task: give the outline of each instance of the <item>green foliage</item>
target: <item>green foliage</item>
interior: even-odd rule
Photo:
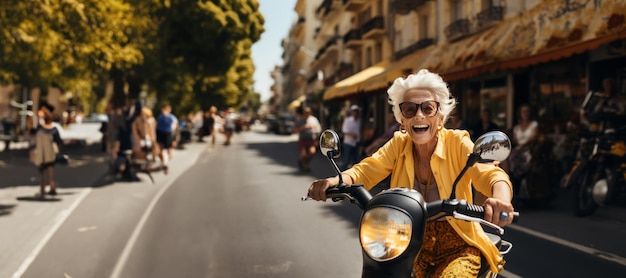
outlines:
[[[155,95],[160,104],[169,103],[182,112],[207,108],[213,105],[223,108],[227,106],[238,106],[253,95],[252,88],[254,66],[251,57],[251,45],[259,40],[264,30],[264,19],[258,8],[257,0],[3,0],[0,8],[0,82],[21,84],[28,87],[46,87],[55,82],[65,89],[73,92],[84,106],[96,110],[100,110],[106,84],[119,71],[130,86],[115,86],[117,97],[125,97],[119,88],[132,88],[130,94],[138,94],[139,88],[147,88],[149,95]]]

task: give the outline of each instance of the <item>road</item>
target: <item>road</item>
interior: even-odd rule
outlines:
[[[133,183],[99,182],[102,186],[92,187],[62,221],[27,264],[22,264],[24,277],[197,277],[360,277],[361,255],[357,236],[359,209],[347,203],[300,201],[313,178],[332,175],[332,170],[322,156],[316,156],[312,163],[313,171],[305,175],[297,172],[295,137],[268,134],[259,129],[237,134],[232,145],[212,148],[196,143],[189,144],[186,150],[176,152],[169,175],[156,174],[154,185],[147,180]],[[504,277],[568,277],[611,276],[626,273],[626,249],[621,239],[626,223],[622,217],[624,208],[604,208],[590,218],[575,218],[558,199],[552,208],[522,210],[521,222],[508,228],[504,237],[515,245],[508,257]]]

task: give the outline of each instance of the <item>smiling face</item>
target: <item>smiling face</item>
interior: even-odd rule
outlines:
[[[402,116],[402,124],[406,129],[408,134],[415,144],[427,144],[432,141],[435,137],[439,128],[442,124],[443,118],[442,114],[438,111],[434,116],[430,117],[424,114],[422,110],[418,108],[416,113],[413,117],[409,118]],[[423,89],[410,89],[405,92],[402,102],[411,102],[419,104],[428,101],[436,101],[432,93]]]

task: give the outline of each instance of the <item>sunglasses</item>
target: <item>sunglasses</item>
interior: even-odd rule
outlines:
[[[405,118],[410,118],[414,117],[417,113],[418,109],[421,109],[423,115],[428,117],[432,117],[436,115],[440,104],[436,101],[426,101],[421,103],[407,102],[399,103],[399,107],[402,114]]]

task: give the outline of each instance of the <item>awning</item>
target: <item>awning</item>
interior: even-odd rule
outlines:
[[[301,95],[296,99],[290,102],[289,106],[288,104],[288,109],[293,111],[294,110],[295,110],[305,101],[306,97],[305,95]]]
[[[446,81],[461,79],[487,72],[524,67],[552,60],[556,60],[597,48],[602,45],[615,40],[626,38],[626,1],[568,1],[546,0],[522,15],[506,19],[495,26],[483,32],[453,43],[443,45],[439,45],[427,54],[430,59],[421,66],[443,75]]]
[[[385,71],[389,64],[390,61],[384,60],[357,73],[349,77],[338,82],[326,90],[323,97],[323,100],[329,100],[346,96],[357,92],[363,90],[363,83],[372,77],[377,75]]]
[[[428,48],[422,49],[391,63],[391,65],[383,72],[371,78],[363,83],[363,91],[370,91],[382,88],[386,88],[390,86],[390,83],[399,77],[406,77],[410,73],[414,73],[424,61],[429,49],[435,46],[431,46]]]

